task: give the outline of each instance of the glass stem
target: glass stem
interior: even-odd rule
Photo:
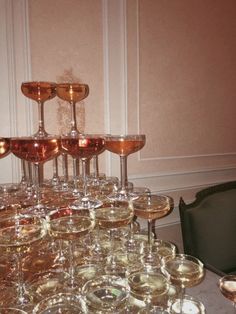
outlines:
[[[69,268],[70,284],[71,288],[75,287],[74,286],[74,275],[75,271],[74,266],[74,242],[71,240],[69,240]]]
[[[52,185],[54,186],[58,186],[60,181],[58,173],[58,157],[55,157],[53,160],[53,172]]]
[[[20,184],[25,186],[27,183],[26,167],[26,161],[22,159],[21,160],[21,167],[22,175]]]
[[[87,168],[86,170],[87,166],[87,160],[86,158],[82,158],[82,169],[83,185],[83,191],[84,197],[87,197],[88,194],[87,189],[87,176],[86,172]]]
[[[22,258],[21,253],[17,253],[16,256],[16,260],[17,278],[17,291],[19,304],[23,304],[24,302],[25,287],[24,284],[22,268]]]
[[[68,188],[68,155],[65,153],[63,153],[62,156],[62,164],[63,180],[63,190],[67,190]]]
[[[41,186],[40,177],[41,177],[40,172],[41,168],[40,170],[40,165],[39,163],[35,163],[34,165],[35,171],[35,188],[36,192],[37,204],[39,205],[41,201],[40,184]]]
[[[73,135],[75,135],[79,133],[77,129],[76,113],[76,103],[74,102],[69,103],[71,104],[71,129],[70,133]]]
[[[98,155],[94,155],[93,158],[94,175],[95,180],[96,179],[99,179],[99,168],[98,159]]]
[[[148,241],[149,251],[151,250],[152,240],[152,220],[148,219]]]
[[[78,193],[78,182],[77,178],[78,180],[77,175],[77,159],[73,157],[73,175],[74,189],[74,193]]]
[[[120,156],[120,169],[121,185],[121,191],[126,191],[126,187],[128,182],[127,173],[127,156]]]
[[[38,124],[38,130],[37,135],[40,136],[46,136],[47,134],[46,130],[45,132],[44,119],[44,102],[38,101],[38,113],[39,117]]]
[[[183,287],[181,287],[180,294],[180,308],[179,306],[180,312],[178,313],[183,313],[183,308],[184,300],[185,292],[185,288]]]
[[[27,195],[31,196],[33,193],[33,185],[32,170],[32,165],[31,163],[27,161],[28,178],[27,183]]]

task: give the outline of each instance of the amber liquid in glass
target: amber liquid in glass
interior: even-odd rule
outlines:
[[[48,137],[49,138],[15,138],[11,140],[11,150],[14,155],[21,159],[29,161],[29,162],[38,163],[47,161],[60,154],[60,140],[56,138],[52,138]]]
[[[135,139],[131,140],[121,138],[116,140],[110,139],[112,140],[107,139],[106,142],[106,146],[105,144],[106,149],[113,153],[118,154],[122,156],[126,156],[132,153],[134,153],[142,149],[145,144],[145,141],[143,140],[139,140]]]
[[[158,219],[167,215],[170,209],[170,206],[166,205],[162,205],[164,206],[160,209],[156,209],[156,206],[144,208],[143,206],[139,207],[138,205],[134,207],[134,212],[136,216],[141,218],[149,220],[153,220]]]
[[[170,277],[170,279],[173,284],[180,285],[184,287],[191,287],[196,285],[201,282],[201,281],[203,277],[204,273],[203,267],[192,261],[188,260],[174,259],[169,260],[171,261],[167,261],[165,267]]]
[[[57,85],[57,93],[58,97],[66,101],[71,102],[78,102],[82,100],[88,96],[89,92],[89,88],[87,84],[71,83],[62,83]]]
[[[220,290],[223,295],[228,299],[232,301],[234,303],[236,303],[236,280],[232,281],[234,280],[227,279],[229,280],[223,281],[221,282],[220,286]]]
[[[0,138],[0,158],[2,158],[6,156],[10,153],[10,138]]]
[[[100,154],[104,149],[105,142],[103,138],[76,138],[70,137],[72,138],[67,137],[69,138],[62,138],[61,141],[61,145],[63,150],[71,155],[76,158],[89,158],[93,156],[93,155]]]
[[[94,226],[94,222],[93,221],[90,217],[84,216],[76,216],[72,215],[74,216],[65,216],[60,218],[54,219],[50,222],[50,229],[49,231],[52,237],[59,239],[70,240],[75,240],[82,236],[86,235],[88,233],[92,230]]]
[[[102,228],[103,228],[113,229],[125,226],[130,223],[133,217],[133,212],[131,209],[124,207],[125,208],[119,207],[100,207],[95,210],[95,219],[98,225]]]
[[[27,97],[35,101],[45,102],[46,101],[55,97],[56,95],[56,85],[55,83],[47,82],[24,82],[26,83],[22,83],[21,88],[23,94]]]

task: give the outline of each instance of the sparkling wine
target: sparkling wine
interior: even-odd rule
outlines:
[[[24,160],[35,163],[39,163],[47,161],[59,155],[60,151],[60,142],[59,138],[53,137],[38,138],[30,137],[22,137],[18,138],[12,138],[11,141],[11,150],[14,155]]]
[[[34,81],[36,82],[26,82],[22,83],[21,88],[23,94],[27,97],[31,99],[39,102],[43,102],[51,99],[55,97],[56,95],[56,83],[50,82],[38,82]]]
[[[0,159],[6,156],[10,153],[10,138],[0,138]]]
[[[130,287],[131,295],[137,299],[144,301],[148,299],[153,301],[157,299],[157,298],[167,294],[169,286],[166,278],[162,274],[153,272],[138,272],[131,274],[128,278],[128,282]]]
[[[50,222],[50,226],[49,233],[50,233],[52,237],[59,239],[70,240],[75,240],[82,236],[83,236],[90,232],[94,227],[94,222],[90,217],[84,216],[78,216],[72,215],[74,216],[67,216],[51,220]]]
[[[90,135],[83,137],[84,136],[72,137],[62,137],[61,141],[61,145],[63,150],[71,155],[76,158],[89,158],[93,156],[94,155],[99,154],[103,151],[105,143],[105,140],[101,137],[89,136]]]
[[[82,100],[88,96],[89,92],[89,87],[87,84],[71,83],[62,83],[57,85],[57,96],[63,100],[70,102],[78,102]]]
[[[152,220],[160,218],[166,215],[170,212],[171,208],[171,205],[168,197],[164,196],[154,195],[149,196],[141,197],[140,199],[133,201],[134,214],[138,217],[145,219]]]
[[[18,225],[16,221],[16,224],[14,225],[3,227],[1,225],[0,232],[0,247],[4,252],[9,253],[20,252],[24,252],[28,250],[32,245],[42,240],[46,233],[45,229],[41,225],[35,224],[26,224]]]
[[[104,313],[123,313],[124,308],[126,307],[126,303],[129,295],[128,290],[121,278],[116,276],[105,275],[103,276],[98,276],[93,279],[88,281],[84,286],[82,290],[82,294],[84,297],[87,306],[90,311],[91,308],[91,313],[95,312]]]
[[[118,154],[122,156],[126,156],[132,153],[134,153],[142,149],[145,144],[145,136],[141,137],[130,139],[123,138],[122,136],[120,137],[110,137],[112,138],[107,137],[106,139],[106,143],[105,145],[106,149],[113,153]]]
[[[236,275],[225,275],[226,278],[222,278],[220,281],[220,290],[223,295],[228,299],[235,303],[236,303]]]
[[[166,261],[164,269],[167,271],[171,281],[173,284],[180,285],[184,287],[191,287],[196,285],[201,282],[202,279],[204,274],[203,267],[200,265],[190,260],[181,259],[177,258],[176,258],[171,259]]]
[[[96,209],[95,212],[95,219],[98,225],[102,228],[108,228],[110,229],[122,227],[130,223],[133,217],[133,210],[127,207],[117,207],[113,206],[115,207],[101,207]]]

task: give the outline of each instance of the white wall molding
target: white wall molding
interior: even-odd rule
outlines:
[[[28,102],[22,94],[20,88],[22,81],[30,79],[30,65],[28,15],[28,0],[20,0],[16,1],[12,0],[0,0],[1,9],[0,16],[1,29],[0,34],[1,45],[0,50],[0,69],[1,67],[0,79],[1,89],[0,94],[1,100],[0,111],[3,122],[0,127],[0,135],[9,137],[21,135],[29,135],[32,131],[32,109]],[[1,170],[2,168],[1,182],[18,182],[20,175],[20,164],[16,157],[9,155],[9,156],[1,160]]]
[[[127,122],[127,49],[126,26],[126,0],[103,0],[103,30],[104,72],[104,84],[105,106],[104,110],[105,114],[105,132],[111,134],[126,134],[128,129]],[[117,157],[110,153],[107,153],[106,164],[106,173],[109,175],[113,175],[119,171],[119,163]]]
[[[236,167],[223,167],[225,168],[204,169],[196,171],[171,172],[146,174],[142,175],[129,176],[129,180],[138,186],[148,186],[153,192],[164,193],[171,193],[177,196],[177,200],[180,196],[184,196],[186,192],[198,190],[210,185],[214,185],[219,183],[236,180]],[[188,201],[192,200],[194,197],[194,193],[192,196]]]

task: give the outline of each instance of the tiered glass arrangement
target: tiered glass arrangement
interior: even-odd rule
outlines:
[[[173,200],[169,196],[153,194],[147,187],[136,187],[128,180],[127,161],[128,156],[141,150],[145,146],[146,136],[141,134],[124,135],[83,134],[77,129],[76,114],[76,104],[88,96],[89,88],[87,84],[75,83],[27,82],[22,84],[22,91],[25,96],[37,102],[39,115],[37,132],[31,136],[6,138],[0,138],[0,159],[12,152],[17,158],[35,166],[35,186],[36,192],[30,200],[37,203],[30,206],[22,202],[17,193],[9,200],[12,211],[0,211],[0,249],[1,253],[0,274],[0,311],[4,313],[82,313],[189,313],[204,313],[204,307],[202,303],[184,294],[184,289],[200,283],[204,274],[203,264],[193,257],[177,254],[175,245],[154,236],[152,230],[153,222],[170,214],[173,207]],[[57,96],[71,104],[71,125],[68,133],[58,136],[48,135],[44,125],[44,102]],[[120,179],[113,177],[99,176],[97,157],[105,151],[118,155],[120,160]],[[42,165],[48,161],[60,156],[64,159],[62,184],[55,186],[58,182],[58,162],[54,163],[53,175],[54,181],[42,189]],[[73,189],[70,191],[66,159],[68,155],[73,157]],[[87,169],[92,159],[96,161],[95,176],[92,181]],[[147,220],[148,232],[139,229],[138,219]],[[82,165],[82,176],[77,172],[76,167],[78,160]],[[227,287],[222,280],[221,287]]]

